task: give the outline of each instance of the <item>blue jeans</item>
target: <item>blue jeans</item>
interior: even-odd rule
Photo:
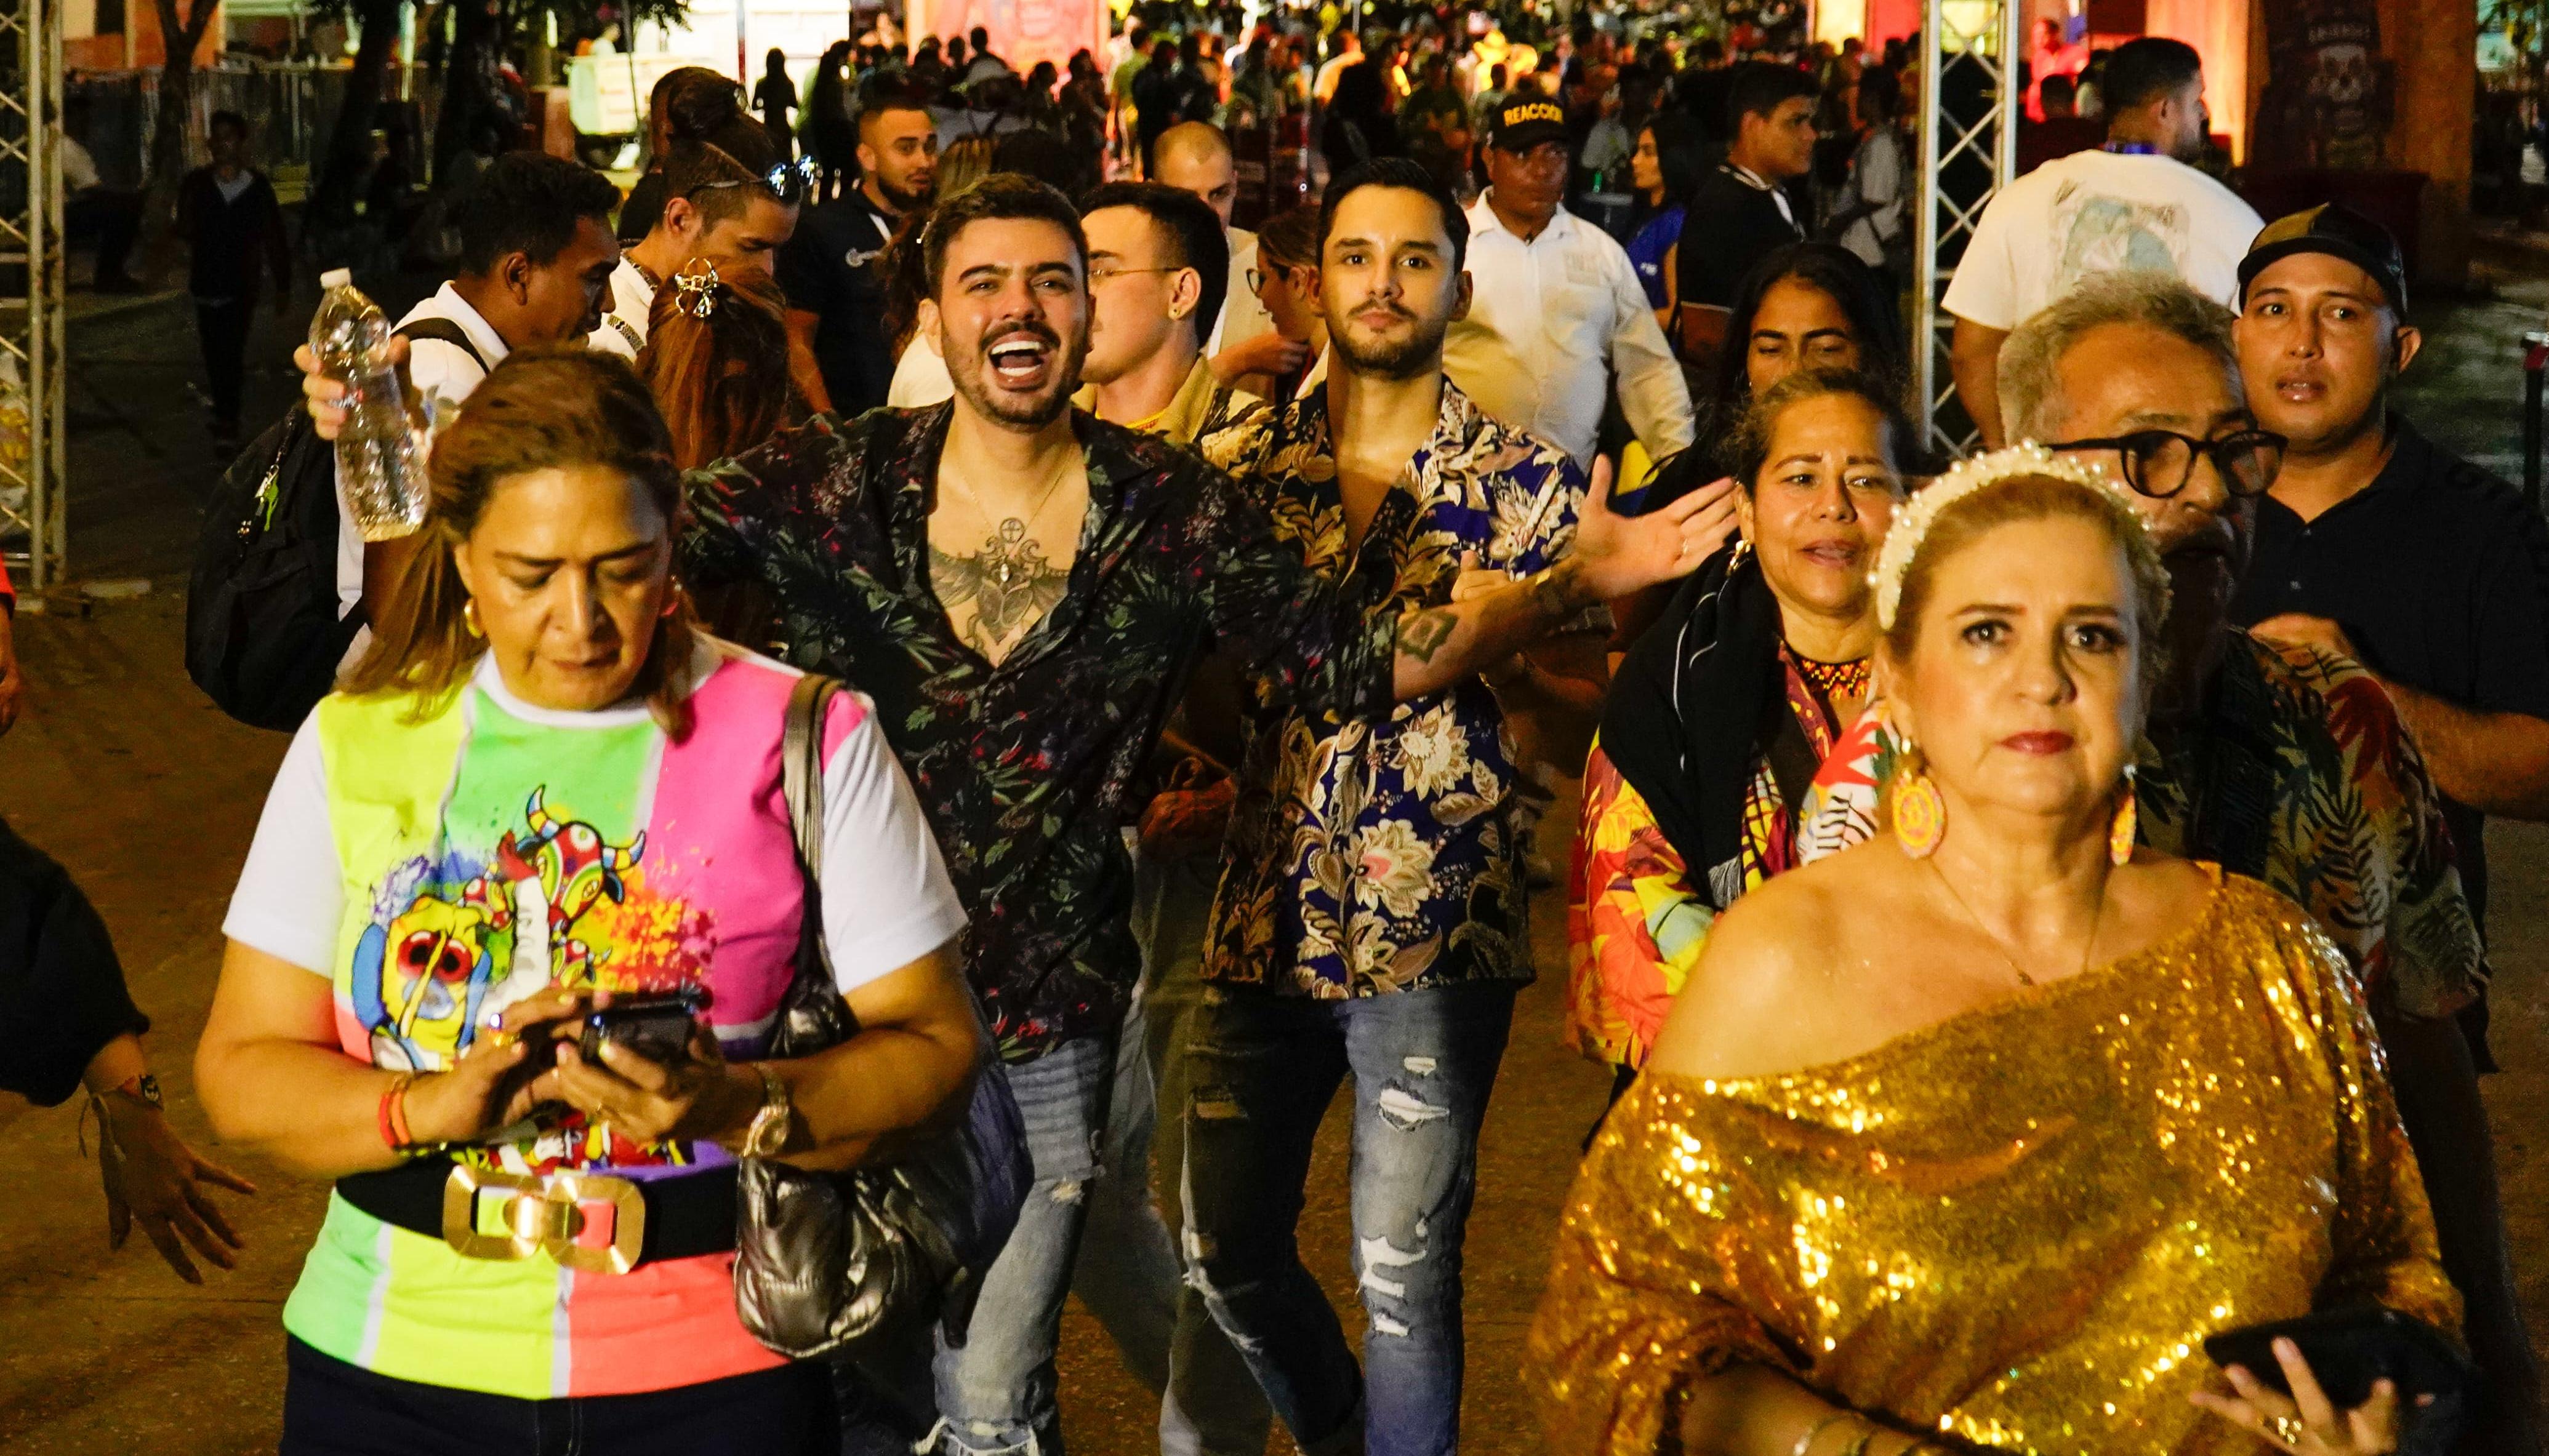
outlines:
[[[1154,1098],[1139,1105],[1139,1116],[1157,1119],[1151,1155],[1169,1223],[1182,1224],[1183,1111],[1187,1091],[1189,1026],[1204,989],[1200,976],[1203,947],[1222,862],[1218,844],[1192,855],[1162,856],[1136,851],[1132,923],[1145,958],[1141,1004]],[[1168,1399],[1162,1405],[1161,1456],[1264,1456],[1273,1418],[1256,1377],[1202,1308],[1200,1294],[1188,1286],[1179,1296]],[[1128,1105],[1119,1099],[1114,1119],[1120,1127]]]
[[[932,1373],[939,1421],[930,1449],[944,1456],[1061,1456],[1056,1365],[1061,1315],[1068,1295],[1076,1292],[1116,1342],[1130,1371],[1154,1392],[1165,1390],[1181,1271],[1174,1242],[1150,1199],[1148,1186],[1151,1086],[1140,1004],[1135,1002],[1119,1037],[1066,1042],[1032,1062],[1003,1067],[1023,1118],[1034,1176],[1014,1231],[987,1276],[962,1348],[939,1350]]]
[[[1277,994],[1255,985],[1208,985],[1190,1023],[1185,1139],[1185,1238],[1193,1282],[1210,1316],[1255,1371],[1274,1409],[1306,1452],[1367,1450],[1383,1456],[1448,1456],[1457,1450],[1463,1376],[1462,1247],[1474,1188],[1476,1138],[1509,1033],[1517,982],[1479,982],[1336,1002]],[[1324,1292],[1299,1260],[1295,1230],[1316,1131],[1341,1079],[1350,1072],[1356,1083],[1351,1201],[1359,1294],[1366,1316],[1365,1365],[1360,1369]]]

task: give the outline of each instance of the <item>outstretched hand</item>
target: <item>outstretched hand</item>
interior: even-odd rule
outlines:
[[[1579,513],[1572,554],[1594,594],[1609,600],[1688,574],[1721,547],[1734,529],[1733,484],[1725,481],[1694,492],[1649,514],[1633,517],[1619,515],[1610,508],[1613,473],[1609,460],[1596,459],[1588,492]]]
[[[2274,1448],[2298,1456],[2385,1456],[2399,1449],[2400,1421],[2398,1391],[2390,1380],[2377,1381],[2365,1405],[2340,1412],[2326,1397],[2296,1342],[2281,1337],[2274,1342],[2274,1352],[2292,1395],[2279,1394],[2238,1365],[2224,1371],[2236,1397],[2201,1391],[2189,1397],[2195,1405],[2260,1437]]]
[[[201,1156],[177,1136],[159,1111],[110,1095],[97,1101],[104,1130],[99,1161],[108,1211],[110,1247],[121,1249],[137,1225],[173,1271],[192,1285],[205,1282],[188,1250],[224,1269],[232,1268],[243,1240],[208,1193],[213,1187],[250,1196],[256,1191],[250,1182]]]

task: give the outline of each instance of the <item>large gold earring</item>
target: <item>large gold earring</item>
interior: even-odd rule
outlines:
[[[1892,831],[1902,851],[1911,859],[1926,859],[1936,850],[1943,837],[1945,808],[1937,787],[1918,761],[1911,761],[1896,777],[1891,812]]]
[[[2109,846],[2110,864],[2121,868],[2131,861],[2137,839],[2137,804],[2134,786],[2134,768],[2128,765],[2125,769],[2123,791],[2112,818]]]
[[[472,638],[483,638],[485,634],[479,622],[475,607],[474,596],[464,602],[463,614],[464,628]]]

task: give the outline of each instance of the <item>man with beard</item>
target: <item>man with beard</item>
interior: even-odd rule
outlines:
[[[1465,677],[1381,718],[1310,697],[1253,707],[1187,1052],[1185,1218],[1194,1295],[1180,1314],[1182,1350],[1207,1314],[1241,1352],[1302,1449],[1428,1453],[1456,1450],[1463,1368],[1460,1266],[1479,1128],[1508,1035],[1516,991],[1533,977],[1513,817],[1518,770],[1505,756],[1500,695],[1537,693],[1539,671],[1527,660],[1507,683]],[[1446,600],[1470,559],[1518,578],[1547,569],[1607,512],[1564,448],[1490,418],[1442,373],[1446,330],[1469,311],[1468,217],[1420,163],[1385,157],[1357,165],[1332,182],[1322,207],[1318,296],[1330,329],[1330,371],[1322,387],[1205,440],[1206,459],[1252,480],[1282,533],[1334,591],[1376,618],[1421,611]],[[1339,1080],[1351,1073],[1357,1086],[1351,1207],[1367,1330],[1361,1370],[1321,1287],[1300,1261],[1294,1235],[1312,1144]],[[1565,637],[1570,677],[1601,680],[1599,633]],[[1605,616],[1597,609],[1568,615],[1589,628]]]
[[[904,217],[927,204],[934,182],[938,133],[923,100],[905,89],[888,87],[873,96],[857,121],[860,184],[843,197],[809,208],[777,262],[776,277],[788,300],[787,323],[795,348],[815,358],[826,398],[810,403],[851,417],[886,403],[896,361],[884,323],[887,283],[879,260]]]
[[[2169,274],[2137,271],[2094,278],[2020,325],[1999,356],[1997,388],[2015,434],[2102,464],[2131,487],[2170,567],[2169,678],[2160,684],[2133,786],[2143,840],[2155,848],[2258,878],[2308,909],[2347,955],[2364,983],[2391,1058],[2394,1089],[2432,1203],[2445,1265],[2466,1301],[2468,1340],[2496,1390],[2467,1450],[2536,1452],[2528,1421],[2536,1383],[2506,1261],[2489,1135],[2469,1052],[2453,1014],[2479,996],[2486,969],[2442,816],[2442,797],[2380,682],[2353,660],[2313,645],[2278,644],[2229,626],[2229,608],[2250,557],[2258,500],[2276,480],[2285,441],[2256,427],[2242,387],[2229,311]]]
[[[928,410],[876,410],[851,423],[825,415],[694,479],[683,576],[698,587],[755,581],[777,599],[791,661],[836,675],[875,697],[971,917],[965,959],[1027,1125],[1036,1178],[1009,1245],[986,1281],[966,1344],[937,1360],[935,1449],[952,1456],[1059,1445],[1054,1354],[1092,1179],[1145,1177],[1103,1137],[1120,1039],[1141,1035],[1130,1009],[1141,961],[1128,917],[1131,871],[1120,830],[1138,811],[1136,781],[1199,656],[1226,649],[1263,699],[1355,720],[1388,718],[1392,700],[1443,691],[1620,592],[1690,570],[1706,552],[1693,510],[1629,521],[1588,503],[1568,554],[1506,590],[1456,605],[1353,598],[1310,571],[1240,485],[1170,443],[1070,410],[1087,344],[1086,245],[1076,211],[1048,185],[999,173],[936,210],[921,242],[928,287],[918,321],[948,362],[957,397]],[[1163,1387],[1180,1270],[1176,1249],[1156,1219],[1100,1252],[1113,1272],[1079,1283],[1142,1379]],[[1164,1447],[1187,1449],[1191,1429],[1172,1400],[1162,1413]]]

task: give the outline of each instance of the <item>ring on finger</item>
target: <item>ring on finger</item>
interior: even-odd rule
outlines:
[[[2306,1422],[2297,1416],[2287,1415],[2273,1415],[2266,1418],[2272,1428],[2275,1438],[2286,1446],[2299,1448],[2308,1434]]]

